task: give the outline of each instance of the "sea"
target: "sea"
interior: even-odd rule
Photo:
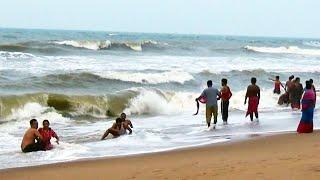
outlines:
[[[29,166],[95,158],[122,156],[156,152],[221,143],[242,138],[246,139],[258,135],[280,133],[296,130],[301,115],[301,111],[292,111],[290,107],[277,105],[279,95],[273,94],[273,82],[268,79],[279,75],[283,83],[291,74],[300,77],[303,83],[312,77],[316,87],[320,86],[320,39],[266,37],[256,37],[213,35],[140,33],[120,32],[18,29],[10,29],[0,28],[0,169]],[[230,103],[229,124],[223,125],[220,114],[216,130],[208,129],[205,122],[205,106],[201,104],[199,116],[192,116],[196,111],[195,100],[206,86],[207,80],[212,80],[219,90],[221,78],[226,78],[233,93]],[[22,138],[32,118],[36,118],[41,126],[42,120],[48,119],[61,140],[60,145],[54,143],[54,150],[26,154],[21,152],[20,146]],[[251,77],[256,77],[261,90],[260,115],[259,121],[252,122],[245,117],[246,107],[244,103],[245,92]],[[124,111],[133,124],[133,134],[100,141],[102,134],[114,123],[116,117]],[[314,125],[317,130],[320,126],[319,102],[315,109]]]

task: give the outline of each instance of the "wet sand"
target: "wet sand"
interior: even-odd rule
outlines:
[[[61,163],[41,166],[0,170],[0,179],[79,179],[183,179],[309,179],[320,179],[320,132],[315,132],[311,134],[301,134],[291,133],[276,135],[255,137],[249,140],[234,142],[223,143],[215,145],[157,153],[134,156],[120,157]]]

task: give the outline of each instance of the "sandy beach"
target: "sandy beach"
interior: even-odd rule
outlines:
[[[291,133],[276,135],[255,137],[249,140],[227,143],[222,143],[217,145],[188,149],[135,156],[72,162],[33,167],[10,169],[0,171],[0,179],[32,179],[42,177],[49,179],[150,179],[252,179],[319,179],[320,175],[320,153],[319,131],[311,134],[301,134]]]

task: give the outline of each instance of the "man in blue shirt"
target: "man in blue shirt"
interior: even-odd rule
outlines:
[[[208,127],[210,127],[212,115],[214,116],[214,123],[213,128],[214,130],[217,122],[218,111],[218,107],[217,100],[219,100],[221,96],[219,90],[211,86],[214,85],[210,79],[207,83],[208,89],[207,87],[197,99],[196,97],[196,101],[198,101],[202,99],[205,99],[206,105],[206,120]]]

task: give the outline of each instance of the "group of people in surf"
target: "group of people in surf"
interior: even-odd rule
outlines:
[[[284,94],[279,97],[279,104],[290,103],[293,109],[302,109],[302,115],[301,120],[297,129],[298,133],[308,133],[313,131],[313,117],[316,100],[316,90],[313,84],[313,79],[307,81],[304,89],[298,77],[294,80],[294,76],[290,76],[284,87],[278,75],[275,79],[269,79],[274,81],[274,94],[281,94],[281,86],[285,90]],[[199,110],[199,102],[206,104],[206,114],[205,112],[207,126],[210,127],[212,116],[214,120],[213,125],[214,130],[216,127],[218,116],[218,100],[221,100],[221,111],[223,123],[226,125],[228,121],[228,117],[229,101],[232,97],[232,93],[227,79],[221,79],[221,89],[219,90],[213,86],[213,82],[210,80],[207,81],[207,87],[196,100],[197,104],[197,112],[193,115],[197,115]],[[26,131],[21,144],[21,148],[22,152],[43,151],[52,149],[51,138],[55,138],[57,143],[59,143],[59,138],[55,131],[49,127],[51,123],[47,120],[42,121],[43,127],[38,129],[38,123],[36,119],[32,119],[30,122],[30,128]],[[257,84],[257,79],[253,76],[251,79],[251,83],[247,88],[245,96],[244,105],[248,104],[248,108],[246,114],[246,118],[249,114],[251,122],[255,117],[258,121],[259,116],[258,111],[258,107],[260,100],[260,89]],[[105,132],[101,138],[103,141],[110,133],[114,137],[118,137],[129,132],[131,135],[133,126],[130,120],[128,120],[125,113],[121,113],[121,115],[117,118],[114,124],[108,129]]]
[[[203,91],[199,97],[195,99],[197,103],[197,112],[193,115],[197,115],[199,110],[199,102],[206,104],[206,122],[208,127],[211,127],[211,122],[212,116],[214,120],[212,129],[215,129],[216,127],[218,116],[218,100],[221,100],[221,112],[222,116],[223,124],[226,125],[228,120],[228,116],[229,100],[231,99],[232,95],[231,89],[228,85],[228,80],[224,78],[221,81],[221,89],[219,90],[213,86],[213,82],[210,80],[207,81],[207,88],[203,90]],[[258,113],[258,107],[260,99],[260,89],[258,85],[256,85],[257,80],[254,76],[251,80],[251,84],[247,88],[244,104],[246,105],[248,101],[248,109],[246,114],[246,118],[249,114],[252,122],[255,116],[257,120],[259,116]]]
[[[296,132],[303,133],[309,133],[313,131],[313,117],[316,101],[316,90],[312,79],[305,81],[305,89],[300,82],[300,77],[294,78],[293,74],[286,83],[285,86],[281,83],[279,75],[274,78],[276,79],[269,79],[274,81],[274,93],[281,95],[281,86],[286,92],[280,96],[278,104],[281,105],[285,103],[289,105],[291,102],[291,106],[293,110],[302,109],[302,116],[298,127]],[[199,110],[199,102],[206,104],[206,118],[207,126],[210,127],[211,123],[212,115],[214,120],[212,129],[215,129],[217,123],[218,113],[218,105],[217,101],[221,99],[221,112],[222,116],[223,124],[227,124],[228,116],[228,111],[229,101],[232,95],[230,88],[227,84],[227,79],[221,79],[221,86],[222,84],[221,90],[214,88],[211,80],[207,81],[207,87],[196,100],[197,104],[197,112],[193,115],[197,115]],[[248,106],[246,114],[246,118],[249,114],[251,122],[256,117],[257,121],[259,120],[258,107],[260,99],[260,89],[257,84],[257,79],[253,76],[251,79],[251,84],[247,88],[244,104],[246,105],[248,99]]]
[[[58,136],[53,129],[49,127],[51,123],[47,120],[43,120],[42,125],[43,123],[43,127],[38,129],[38,121],[35,119],[31,119],[30,122],[30,127],[25,133],[22,140],[21,145],[21,150],[25,153],[39,151],[45,151],[50,150],[54,147],[51,143],[51,138],[55,138],[56,139],[56,143],[59,144],[59,138]],[[126,134],[128,130],[131,135],[133,126],[130,120],[126,118],[126,114],[125,113],[121,113],[120,117],[117,118],[115,123],[113,124],[111,128],[107,129],[106,131],[101,138],[101,140],[103,140],[110,134],[112,134],[114,138],[124,134]]]
[[[277,78],[273,81],[275,82],[274,93],[279,94],[281,94],[281,88],[282,86],[285,92],[285,93],[280,96],[278,102],[279,105],[287,104],[287,105],[291,104],[291,108],[295,110],[297,110],[301,108],[301,99],[306,88],[303,88],[303,86],[300,81],[300,78],[298,77],[297,76],[294,80],[294,75],[291,75],[285,84],[285,86],[281,83],[279,75],[275,77]],[[311,87],[315,94],[317,92],[313,83],[313,79],[311,79],[307,81],[310,83],[311,83]]]

